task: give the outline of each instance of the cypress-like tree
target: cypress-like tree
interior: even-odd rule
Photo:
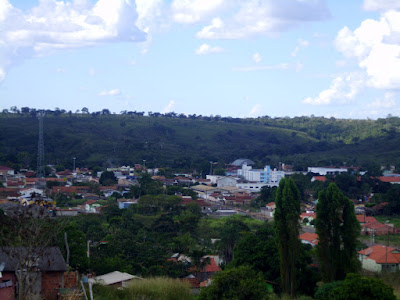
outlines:
[[[357,259],[356,243],[360,232],[360,225],[355,215],[353,203],[348,198],[344,196],[335,183],[331,183],[326,191],[320,191],[317,206],[317,217],[315,223],[316,231],[319,241],[316,247],[317,254],[321,267],[323,281],[328,282],[344,279],[346,274],[352,272],[356,272],[359,268],[359,263]]]
[[[276,207],[274,215],[274,222],[277,246],[279,251],[280,261],[280,269],[282,290],[293,297],[297,286],[297,272],[296,263],[298,259],[300,251],[299,230],[300,200],[301,198],[299,191],[293,180],[289,178],[289,179],[281,179],[276,196]]]

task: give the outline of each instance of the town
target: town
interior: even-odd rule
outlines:
[[[73,158],[73,170],[66,169],[62,166],[46,165],[43,177],[37,177],[38,172],[30,169],[15,170],[6,166],[0,166],[0,206],[4,216],[19,217],[22,223],[28,211],[40,210],[55,225],[54,233],[36,232],[36,234],[47,234],[49,240],[41,244],[27,237],[31,247],[41,250],[35,254],[7,247],[0,248],[0,263],[4,263],[0,292],[0,299],[12,299],[16,297],[39,294],[49,299],[72,293],[86,293],[85,284],[92,289],[92,284],[116,287],[125,287],[132,283],[156,276],[176,278],[190,287],[190,295],[199,295],[207,299],[206,286],[212,291],[214,275],[225,272],[234,267],[243,268],[249,264],[262,273],[268,294],[284,292],[293,295],[294,291],[285,291],[280,283],[279,265],[273,227],[277,204],[277,191],[284,180],[291,179],[299,189],[298,238],[302,245],[305,257],[301,262],[307,275],[299,275],[301,284],[295,293],[322,299],[327,296],[318,296],[317,282],[324,278],[320,259],[313,249],[320,243],[317,231],[319,193],[336,185],[349,198],[358,224],[355,245],[358,266],[352,270],[372,274],[396,274],[400,267],[400,255],[397,249],[400,243],[400,219],[389,216],[400,212],[398,201],[400,177],[393,167],[383,167],[374,177],[365,169],[358,167],[308,167],[306,171],[295,171],[292,166],[281,162],[275,167],[256,168],[253,160],[240,158],[222,167],[211,161],[209,174],[175,172],[166,167],[147,168],[144,159],[140,165],[90,169],[77,166],[76,158]],[[31,287],[21,288],[23,279],[16,274],[19,266],[12,256],[22,256],[24,261],[34,254],[40,262],[50,256],[52,260],[38,267],[42,273]],[[3,232],[1,241],[3,246],[10,246],[14,239]],[[239,269],[247,276],[255,276],[254,270]],[[266,258],[274,252],[272,261]],[[345,278],[340,276],[332,280]]]

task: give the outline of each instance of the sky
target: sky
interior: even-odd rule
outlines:
[[[9,109],[13,106],[41,109],[65,109],[75,112],[85,107],[91,112],[108,108],[111,112],[134,111],[244,117],[269,116],[273,117],[316,116],[359,119],[400,116],[400,0],[124,0],[0,0],[0,109]]]

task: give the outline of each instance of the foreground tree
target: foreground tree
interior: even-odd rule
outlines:
[[[289,179],[281,179],[276,195],[276,208],[274,216],[276,240],[280,258],[280,270],[282,291],[293,297],[297,286],[297,271],[296,264],[300,251],[299,230],[300,200],[301,198],[300,193],[293,180],[289,178]]]
[[[262,274],[257,272],[249,266],[240,266],[242,267],[228,269],[217,273],[213,278],[212,284],[202,290],[199,296],[199,300],[226,300],[230,299],[237,300],[259,300],[268,299],[269,289],[262,276]]]
[[[316,232],[319,237],[319,241],[316,247],[317,254],[321,266],[323,282],[329,282],[344,279],[346,273],[355,272],[359,269],[359,262],[357,259],[357,252],[356,248],[358,236],[360,232],[360,225],[355,216],[353,203],[347,198],[343,194],[336,185],[335,183],[331,183],[326,191],[321,191],[319,195],[319,201],[317,205],[317,217],[315,222]]]
[[[393,292],[393,288],[387,285],[381,280],[377,278],[362,276],[358,274],[349,273],[344,281],[335,281],[325,284],[318,288],[315,294],[315,299],[319,300],[323,300],[327,299],[332,300],[359,300],[357,299],[370,300],[378,299],[383,300],[395,300],[396,298]]]

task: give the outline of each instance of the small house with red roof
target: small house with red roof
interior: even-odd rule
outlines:
[[[383,176],[379,177],[379,179],[381,182],[384,182],[392,184],[400,184],[400,176]]]
[[[374,272],[380,272],[385,271],[392,272],[396,272],[400,270],[399,266],[400,264],[400,249],[395,248],[382,245],[375,245],[358,252],[361,263],[363,269]]]
[[[306,233],[301,234],[300,233],[299,238],[303,244],[308,244],[314,247],[314,246],[318,244],[318,235],[314,233],[310,233],[306,232]]]
[[[314,176],[311,178],[311,182],[315,182],[316,181],[321,182],[325,182],[327,180],[326,176]]]

